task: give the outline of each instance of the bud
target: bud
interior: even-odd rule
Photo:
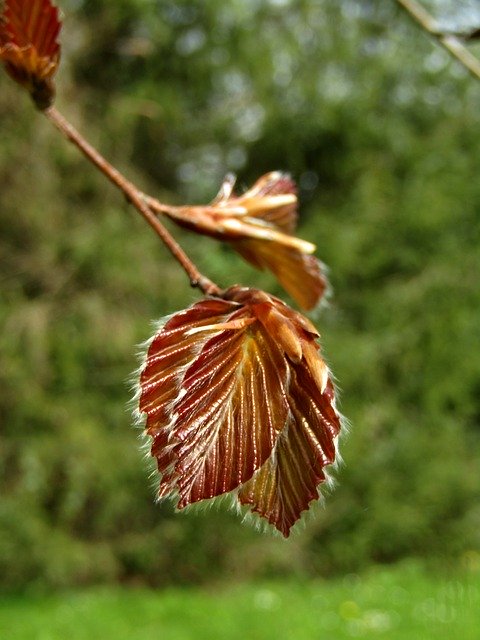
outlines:
[[[18,83],[28,90],[38,109],[43,110],[51,106],[55,93],[53,77],[58,67],[60,58],[60,46],[57,39],[61,26],[58,16],[58,9],[51,4],[50,0],[4,0],[3,11],[0,20],[0,58],[4,63],[7,73]]]
[[[208,206],[169,207],[161,210],[178,224],[193,231],[227,242],[249,262],[258,269],[270,269],[283,287],[301,307],[308,310],[314,308],[321,300],[327,289],[328,285],[323,264],[312,255],[316,246],[293,235],[297,220],[297,198],[295,184],[287,174],[279,172],[271,172],[262,177],[242,195],[233,195],[234,176],[227,176],[216,198]]]

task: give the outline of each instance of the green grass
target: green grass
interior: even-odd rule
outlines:
[[[429,574],[417,564],[409,563],[397,567],[373,569],[363,576],[351,575],[342,579],[301,583],[291,581],[211,588],[207,590],[181,589],[154,590],[111,588],[93,589],[44,597],[5,598],[0,604],[0,638],[7,640],[110,640],[149,640],[251,640],[288,639],[301,640],[357,638],[387,638],[391,640],[461,639],[476,640],[480,637],[480,572],[474,571],[448,577]]]

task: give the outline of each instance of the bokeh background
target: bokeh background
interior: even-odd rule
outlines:
[[[344,465],[336,471],[337,487],[288,541],[249,528],[225,508],[175,514],[171,504],[154,505],[154,481],[128,410],[130,373],[137,367],[136,346],[151,335],[151,321],[187,306],[199,298],[153,233],[110,185],[34,111],[28,98],[3,75],[0,79],[0,589],[9,593],[48,591],[101,584],[188,586],[270,580],[328,579],[410,559],[442,568],[480,565],[480,84],[414,25],[392,0],[61,0],[64,20],[57,106],[115,164],[143,189],[171,203],[209,202],[228,170],[237,173],[242,187],[273,168],[289,171],[298,182],[301,210],[299,235],[318,244],[318,256],[328,265],[334,293],[329,307],[313,317],[341,391],[340,407],[352,425],[341,445]],[[223,285],[246,283],[285,297],[269,274],[256,272],[225,247],[174,228],[175,235],[204,272]],[[446,27],[465,28],[480,23],[476,2],[426,2]]]

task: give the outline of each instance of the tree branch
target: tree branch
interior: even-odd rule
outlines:
[[[198,287],[205,295],[220,295],[222,291],[217,285],[201,274],[198,269],[152,211],[148,204],[147,199],[137,187],[129,181],[116,169],[93,147],[79,133],[53,106],[43,112],[56,128],[84,154],[125,196],[128,201],[133,205],[157,234],[188,275],[191,286]],[[155,201],[157,210],[161,211],[170,209],[167,205],[163,205],[156,200],[151,199]]]
[[[458,36],[442,32],[438,27],[436,20],[415,0],[397,0],[397,2],[420,26],[432,36],[455,58],[478,80],[480,80],[480,60],[469,51],[460,41]]]

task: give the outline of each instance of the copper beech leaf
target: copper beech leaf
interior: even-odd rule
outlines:
[[[335,460],[335,440],[340,428],[339,416],[335,410],[333,388],[326,365],[319,355],[318,334],[311,323],[276,298],[258,290],[232,286],[221,298],[208,298],[172,316],[158,331],[149,345],[141,373],[139,411],[146,416],[146,432],[152,439],[152,454],[156,459],[160,476],[159,497],[173,496],[180,510],[190,504],[231,492],[234,497],[266,519],[286,536],[301,514],[318,495],[318,485],[325,480],[324,467]]]
[[[313,255],[315,245],[294,236],[297,220],[297,202],[296,187],[289,175],[281,172],[270,172],[259,179],[251,188],[241,195],[233,195],[234,177],[227,176],[217,197],[207,206],[169,207],[161,210],[179,225],[194,231],[228,242],[245,259],[258,269],[268,269],[274,274],[283,287],[301,307],[308,310],[314,308],[322,299],[328,287],[324,265]]]
[[[256,218],[273,225],[279,230],[287,234],[293,234],[296,228],[298,219],[297,206],[297,186],[288,173],[273,171],[261,176],[252,187],[240,196],[234,196],[233,189],[235,182],[233,177],[227,176],[227,181],[232,187],[228,190],[222,189],[216,201],[228,207],[237,206],[246,207],[249,217]]]
[[[328,281],[325,274],[327,269],[315,256],[304,253],[295,248],[272,242],[264,242],[254,239],[233,241],[232,245],[247,261],[260,270],[268,269],[273,273],[282,286],[303,309],[311,310],[320,302],[329,289]]]
[[[0,23],[0,55],[10,76],[29,91],[36,104],[40,109],[44,109],[51,105],[54,97],[54,87],[52,78],[58,67],[60,56],[60,46],[57,40],[61,25],[58,15],[58,8],[49,0],[4,0]]]
[[[304,367],[294,366],[289,396],[289,404],[291,411],[286,425],[269,460],[240,490],[239,499],[242,504],[252,505],[252,510],[265,518],[286,536],[301,512],[307,509],[310,502],[318,497],[318,485],[326,480],[324,467],[334,462],[336,453],[334,442],[339,431],[338,416],[332,405],[332,387],[330,381],[324,393],[319,395],[312,378]]]

